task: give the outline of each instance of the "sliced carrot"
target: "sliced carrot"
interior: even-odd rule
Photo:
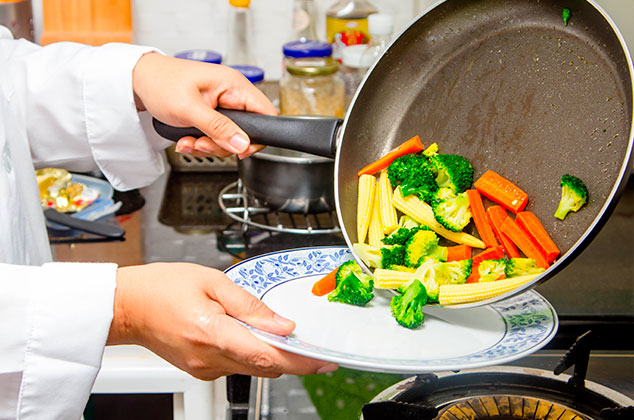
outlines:
[[[447,262],[455,261],[459,261],[471,258],[472,253],[472,249],[469,245],[460,244],[462,245],[451,246],[446,249],[448,249]]]
[[[358,173],[358,177],[364,174],[368,174],[372,175],[386,168],[397,158],[406,154],[419,152],[425,149],[418,135],[414,137],[398,146],[376,161],[364,167]]]
[[[520,254],[519,251],[513,242],[509,239],[507,235],[501,232],[500,228],[505,219],[508,217],[506,209],[504,207],[497,205],[487,207],[486,212],[487,218],[490,223],[497,238],[501,243],[504,250],[508,258],[519,258]]]
[[[501,205],[514,213],[524,210],[528,201],[528,195],[518,187],[505,178],[488,169],[474,184],[475,188],[483,195],[496,203]]]
[[[495,235],[489,222],[487,219],[482,199],[478,191],[474,189],[470,189],[466,191],[469,202],[471,212],[475,225],[480,237],[487,247],[494,247],[498,246]]]
[[[467,283],[474,283],[479,281],[479,277],[478,267],[481,262],[487,260],[495,260],[504,258],[504,253],[502,247],[498,246],[488,248],[472,258],[472,271],[470,276],[467,280]]]
[[[335,289],[336,285],[336,274],[338,270],[338,267],[314,283],[312,290],[312,293],[317,296],[323,296],[329,293]]]
[[[501,232],[507,235],[514,243],[526,256],[535,260],[537,266],[545,269],[549,267],[549,264],[545,256],[537,246],[533,242],[528,235],[511,217],[507,217],[500,228]]]
[[[560,253],[560,251],[535,214],[529,211],[518,212],[516,218],[516,222],[528,235],[532,239],[534,244],[539,248],[545,256],[548,263],[551,265]]]
[[[473,265],[479,265],[479,263],[485,260],[495,260],[504,258],[504,254],[502,249],[499,245],[495,247],[488,248],[473,257]]]

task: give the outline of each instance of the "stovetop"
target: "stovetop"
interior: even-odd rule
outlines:
[[[559,274],[536,289],[553,304],[560,318],[560,327],[557,335],[545,349],[511,364],[516,366],[552,370],[565,351],[579,335],[590,329],[594,331],[597,345],[590,359],[587,378],[634,398],[634,183],[631,178],[627,189],[606,225],[584,252]],[[147,202],[145,210],[145,261],[189,261],[224,269],[241,259],[283,249],[317,245],[345,244],[340,234],[316,235],[300,235],[268,231],[238,224],[221,212],[217,203],[217,194],[230,183],[237,181],[237,173],[185,174],[174,173],[144,191]],[[298,419],[342,418],[334,413],[345,413],[351,403],[357,405],[368,401],[381,390],[405,378],[397,375],[385,375],[341,369],[330,377],[323,375],[301,378],[286,375],[274,380],[251,380],[236,377],[231,392],[242,407],[233,418]],[[338,408],[324,416],[324,405]]]

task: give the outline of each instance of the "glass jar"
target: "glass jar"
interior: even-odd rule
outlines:
[[[222,56],[218,53],[214,51],[201,49],[196,49],[192,50],[188,50],[179,52],[175,54],[175,57],[178,58],[204,62],[216,64],[221,64],[222,60]]]
[[[256,66],[240,65],[232,65],[228,66],[237,70],[242,73],[242,75],[246,77],[249,81],[257,87],[263,82],[264,78],[264,70],[261,68]]]
[[[329,43],[316,41],[296,41],[284,45],[285,65],[285,73],[280,81],[280,115],[310,115],[329,116],[342,118],[344,114],[345,102],[345,93],[344,82],[338,75],[339,63],[331,57],[332,49]]]

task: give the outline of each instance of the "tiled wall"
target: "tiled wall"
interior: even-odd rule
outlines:
[[[135,43],[155,46],[170,54],[186,49],[197,48],[211,49],[222,53],[226,52],[227,32],[228,0],[132,0]],[[259,65],[265,69],[266,79],[280,79],[281,45],[289,40],[293,0],[251,0],[251,7],[254,19],[255,44]],[[436,1],[434,0],[370,0],[381,11],[395,16],[395,34],[401,31],[420,12]],[[634,42],[634,0],[599,0],[600,4],[609,12],[623,33],[631,49]],[[318,19],[318,35],[325,39],[325,11],[336,0],[315,0]],[[41,0],[32,0],[35,19],[36,37],[41,27]]]
[[[226,52],[228,4],[228,0],[182,0],[178,2],[171,0],[133,0],[133,14],[135,33],[135,42],[157,46],[167,53],[172,54],[180,50],[192,48],[205,48],[214,50],[224,54]],[[265,69],[267,79],[276,79],[280,78],[281,54],[281,45],[291,39],[292,0],[252,0],[251,7],[253,18],[255,48],[259,65]],[[375,0],[374,5],[381,10],[395,15],[396,24],[400,29],[407,24],[414,14],[414,0]],[[318,32],[321,37],[325,39],[325,10],[335,1],[331,0],[315,0]]]

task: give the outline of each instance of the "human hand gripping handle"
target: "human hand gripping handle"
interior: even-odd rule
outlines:
[[[307,358],[281,350],[262,342],[236,321],[236,319],[262,330],[279,335],[289,335],[293,330],[296,324],[272,312],[266,305],[236,285],[220,271],[194,264],[184,263],[157,263],[140,266],[118,268],[113,318],[107,344],[137,344],[142,345],[181,369],[200,379],[209,380],[236,373],[255,376],[276,377],[283,373],[301,375],[329,372],[337,368],[336,364]]]
[[[275,117],[277,111],[265,95],[237,71],[229,67],[174,58],[150,52],[140,58],[133,71],[133,86],[137,109],[149,111],[153,115],[155,128],[159,134],[166,138],[177,142],[177,151],[198,156],[213,156],[226,157],[236,152],[240,158],[247,157],[265,145],[283,147],[334,158],[337,130],[342,121],[337,118],[305,118]]]

